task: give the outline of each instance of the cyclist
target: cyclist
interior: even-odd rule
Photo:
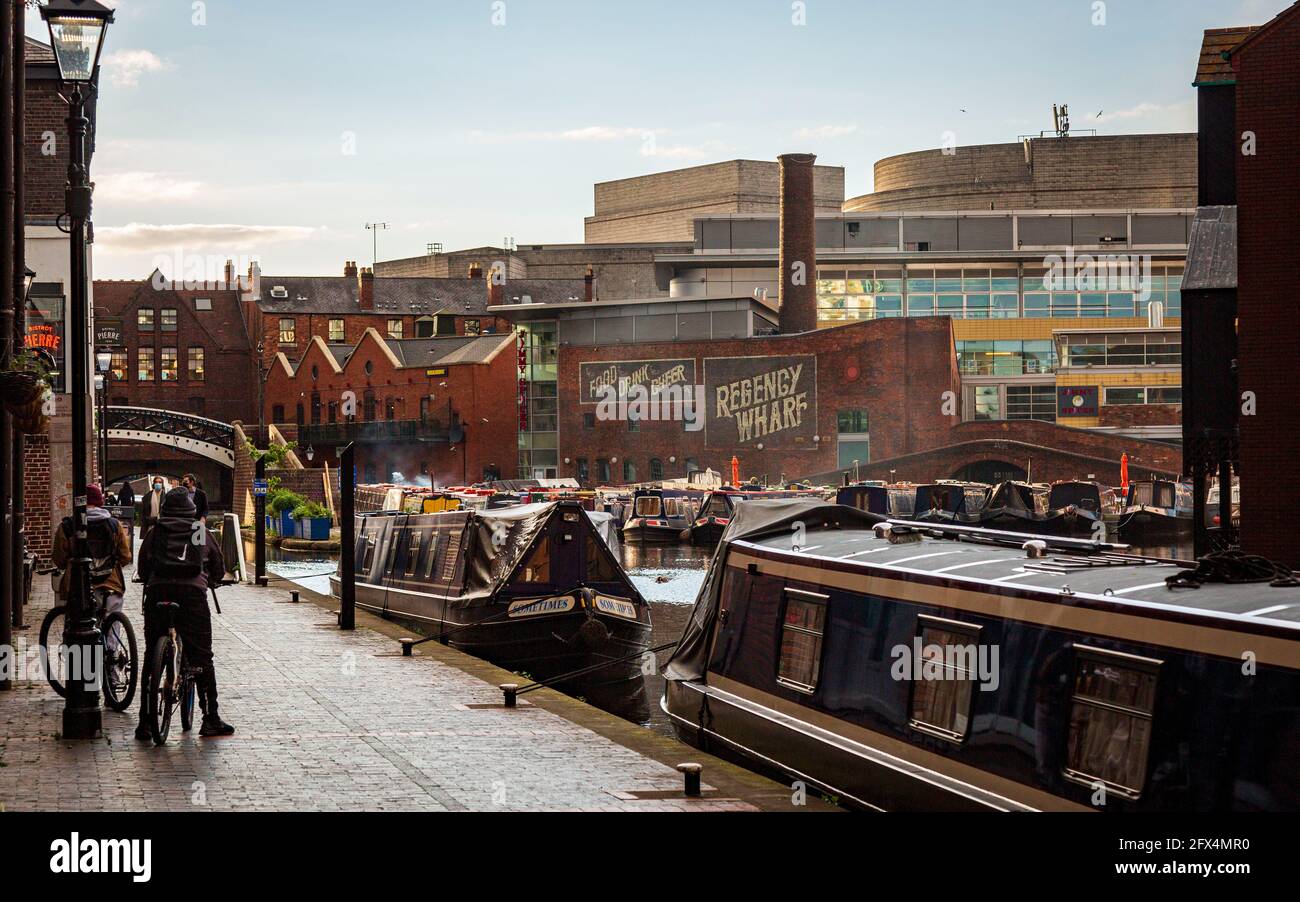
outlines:
[[[132,551],[123,527],[104,506],[104,495],[99,485],[91,484],[86,487],[87,509],[87,546],[91,561],[90,576],[92,591],[96,597],[104,596],[104,608],[100,616],[122,610],[125,581],[122,568],[132,562]],[[73,517],[65,517],[54,531],[51,555],[52,563],[63,572],[57,590],[61,599],[67,599],[71,577],[70,559],[74,530]]]
[[[174,624],[180,636],[188,665],[202,669],[196,680],[203,714],[200,736],[227,736],[234,733],[234,728],[221,720],[218,714],[217,689],[213,664],[211,620],[208,605],[208,588],[219,584],[225,576],[225,565],[217,540],[196,517],[196,509],[186,488],[178,487],[167,492],[162,504],[158,521],[143,536],[137,570],[146,587],[144,604],[145,636],[144,674],[148,680],[153,671],[154,646],[165,631],[165,619],[157,609],[159,602],[173,602],[179,606],[174,615]],[[136,738],[143,741],[151,740],[152,736],[145,720],[145,705],[151,693],[144,691]]]

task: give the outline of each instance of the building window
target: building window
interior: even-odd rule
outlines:
[[[174,347],[162,347],[160,354],[160,380],[166,382],[173,382],[178,381],[178,350]]]
[[[387,420],[392,421],[396,419],[395,400],[392,396],[385,399],[385,417]]]
[[[1066,776],[1090,786],[1099,781],[1123,795],[1134,798],[1141,794],[1145,783],[1160,661],[1076,645],[1075,681],[1067,746]]]
[[[373,390],[368,390],[364,393],[363,400],[363,420],[367,422],[373,422],[376,418],[377,400]]]
[[[1036,385],[1032,386],[1006,386],[1006,420],[1039,420],[1049,422],[1055,422],[1057,418],[1057,401],[1055,385]]]
[[[583,413],[583,428],[587,431],[595,430],[596,420],[596,414],[593,412]]]
[[[279,323],[279,344],[296,344],[296,322],[294,318],[280,318]]]
[[[635,483],[637,480],[637,474],[635,462],[629,459],[625,459],[623,463],[623,481],[626,483]]]
[[[434,333],[434,322],[432,318],[428,317],[423,317],[415,321],[415,337],[420,338],[426,338],[433,337]]]
[[[195,298],[194,303],[196,311],[212,311],[212,300],[209,298]]]
[[[403,321],[399,318],[393,318],[387,320],[387,331],[388,337],[399,340],[403,338]]]
[[[785,609],[782,621],[782,635],[777,677],[778,681],[799,691],[811,694],[817,686],[828,596],[796,589],[785,588]]]
[[[341,342],[345,341],[345,324],[343,318],[331,318],[328,322],[328,340],[331,342]]]
[[[838,412],[837,416],[838,430],[841,434],[846,433],[862,434],[869,433],[869,416],[866,410],[847,410]]]
[[[337,422],[338,401],[331,400],[328,404],[328,422],[332,424]]]
[[[465,335],[477,335],[481,334],[481,324],[479,319],[465,319]]]
[[[586,483],[589,478],[589,466],[587,458],[577,458],[575,475],[577,480],[581,483]]]
[[[627,422],[627,431],[630,433],[634,433],[639,432],[639,418],[634,412],[629,411]]]
[[[321,397],[319,392],[313,392],[311,398],[311,423],[318,426],[321,422],[322,412],[322,404]]]
[[[1153,386],[1140,388],[1120,387],[1105,387],[1103,406],[1128,406],[1154,404],[1182,404],[1182,391],[1180,386]]]
[[[658,458],[652,458],[649,462],[649,479],[653,482],[664,480],[664,470],[662,460]]]
[[[301,402],[296,405],[296,413],[295,422],[300,426],[305,425],[305,413],[304,406]]]
[[[979,421],[995,421],[1001,419],[1000,387],[996,385],[990,386],[974,386],[974,420]]]
[[[137,326],[139,331],[144,332],[150,332],[154,331],[154,316],[155,312],[153,308],[140,308],[137,313]]]
[[[979,627],[922,615],[919,619],[921,638],[923,673],[936,669],[941,676],[937,680],[929,677],[912,682],[911,726],[956,741],[961,741],[968,733],[974,684],[977,674]]]
[[[440,336],[456,335],[456,324],[454,316],[444,314],[436,315],[436,334]]]
[[[155,378],[155,349],[151,347],[140,347],[137,353],[137,381],[144,382],[153,382]]]
[[[838,432],[837,441],[837,467],[843,469],[866,464],[870,459],[869,414],[864,410],[848,410],[838,412],[837,417]]]
[[[596,460],[597,470],[597,480],[602,484],[608,484],[611,479],[611,475],[610,460],[601,458]]]
[[[177,331],[178,316],[176,308],[162,308],[160,315],[160,325],[161,331],[169,332],[173,332]]]
[[[128,369],[129,365],[128,354],[126,351],[113,351],[111,359],[110,372],[112,381],[126,381],[128,378]]]
[[[187,365],[188,377],[189,381],[204,381],[205,377],[205,353],[203,347],[190,347],[188,350],[188,361]]]
[[[278,424],[285,422],[285,407],[281,404],[275,404],[272,408],[272,423]]]
[[[688,476],[693,473],[701,471],[697,460],[692,457],[687,457],[685,464],[686,472]]]

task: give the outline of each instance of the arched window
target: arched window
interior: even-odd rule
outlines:
[[[313,392],[311,398],[311,421],[313,425],[320,425],[322,416],[322,404],[320,392]]]
[[[664,479],[664,470],[662,460],[658,458],[652,458],[649,463],[649,477],[651,481],[660,481]]]
[[[629,459],[625,459],[623,465],[623,481],[626,483],[635,483],[637,479],[635,462]]]

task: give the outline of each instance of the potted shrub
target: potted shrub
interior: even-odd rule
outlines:
[[[292,515],[295,509],[306,502],[305,498],[291,490],[278,488],[268,493],[266,505],[266,509],[268,516],[268,527],[277,534],[283,537],[290,537],[295,535],[295,525]]]
[[[312,501],[305,501],[294,509],[292,514],[298,525],[296,534],[299,538],[315,541],[324,541],[329,539],[332,519],[328,509],[322,504]]]

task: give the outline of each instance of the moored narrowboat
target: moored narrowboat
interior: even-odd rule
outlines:
[[[708,493],[702,502],[694,521],[682,537],[693,545],[703,547],[715,547],[735,512],[737,505],[750,500],[770,500],[800,497],[810,497],[820,494],[817,490],[798,488],[767,490],[746,490],[724,487]]]
[[[877,482],[862,482],[843,486],[836,491],[836,503],[856,509],[888,517],[909,519],[912,515],[916,496],[916,488],[911,486],[892,486]]]
[[[696,493],[658,488],[648,488],[635,490],[622,532],[626,541],[642,544],[675,544],[681,541],[683,532],[689,530],[695,516],[695,503]]]
[[[1111,537],[1118,523],[1119,507],[1114,491],[1095,482],[1074,480],[1054,483],[1049,490],[1047,504],[1052,525],[1047,531],[1057,535],[1104,539]]]
[[[1300,811],[1300,708],[1300,584],[1280,567],[1272,580],[1244,584],[1213,581],[1236,576],[1207,561],[1190,577],[1187,565],[1129,554],[1124,546],[1052,536],[1037,537],[972,527],[897,521],[836,505],[791,501],[744,504],[725,533],[678,647],[666,668],[662,706],[682,739],[769,772],[804,781],[854,807],[880,810],[1259,811]]]
[[[610,665],[560,683],[560,688],[573,692],[641,678],[639,654],[647,648],[651,630],[649,606],[621,567],[617,535],[607,514],[589,513],[576,501],[488,509],[456,510],[433,514],[383,513],[358,516],[354,593],[357,606],[385,617],[404,620],[462,650],[541,681],[600,664]],[[332,593],[339,594],[339,577],[330,578]]]
[[[989,486],[981,484],[949,481],[916,486],[913,508],[913,519],[923,522],[975,524],[979,522],[988,494]]]
[[[1190,539],[1192,531],[1192,501],[1190,488],[1172,480],[1152,479],[1132,483],[1129,487],[1118,525],[1120,539],[1133,544],[1145,544]]]

